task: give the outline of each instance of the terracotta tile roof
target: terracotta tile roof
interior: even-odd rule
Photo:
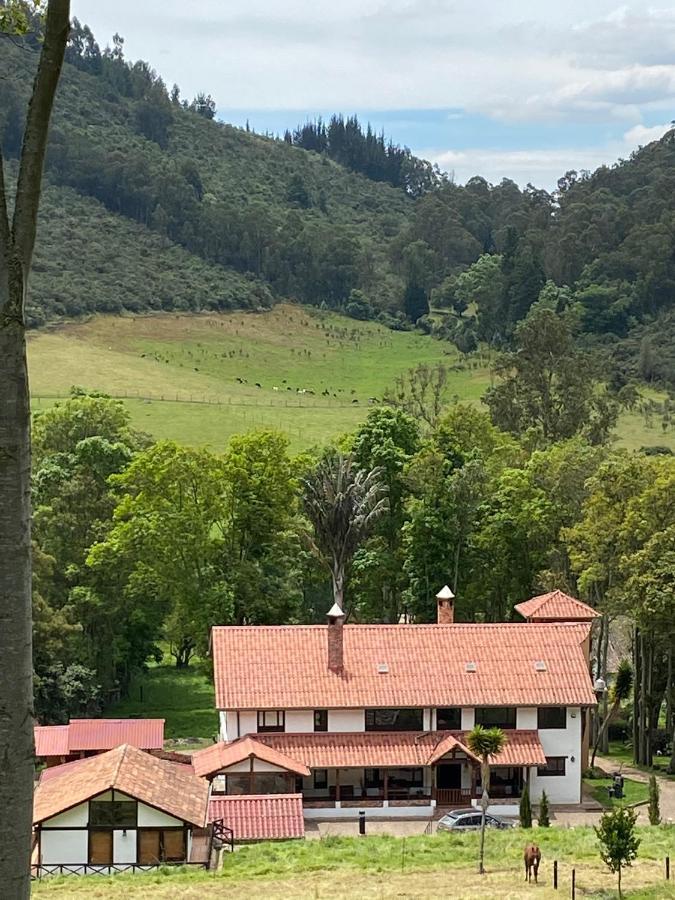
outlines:
[[[45,778],[44,773],[35,791],[33,821],[35,825],[113,788],[179,819],[202,828],[205,823],[210,785],[204,780],[197,777],[188,766],[164,761],[129,745],[123,745],[105,753],[56,768]]]
[[[208,821],[222,819],[224,824],[234,831],[234,841],[255,840],[280,840],[305,837],[302,798],[302,794],[272,795],[237,795],[212,797],[209,803]]]
[[[109,750],[123,744],[129,744],[143,750],[163,749],[165,719],[72,719],[68,725],[54,726],[35,726],[36,757],[62,756],[77,752]]]
[[[251,743],[266,745],[310,768],[414,767],[431,765],[454,749],[473,757],[466,745],[466,732],[401,732],[315,733],[282,733],[260,734],[250,739]],[[492,761],[497,765],[544,765],[545,758],[537,731],[506,730],[507,741],[503,751]]]
[[[582,644],[588,634],[589,624],[507,624],[401,625],[353,625],[344,627],[344,672],[336,675],[327,668],[327,628],[323,626],[221,626],[212,630],[216,704],[219,709],[291,709],[381,707],[595,705],[595,697]],[[537,660],[546,663],[542,672],[534,668]],[[475,671],[466,671],[469,662],[475,663]],[[386,673],[378,671],[385,663]]]
[[[302,776],[307,776],[311,773],[306,766],[287,756],[275,749],[250,737],[246,736],[230,743],[221,742],[192,754],[192,764],[197,775],[204,776],[220,771],[244,760],[256,758],[292,773]]]
[[[68,742],[69,729],[69,725],[55,725],[51,726],[35,726],[34,731],[36,757],[63,756],[69,755],[69,740]]]
[[[550,622],[563,620],[569,622],[581,621],[588,622],[600,616],[598,612],[586,604],[560,591],[556,590],[542,595],[537,596],[515,606],[515,610],[530,622]]]

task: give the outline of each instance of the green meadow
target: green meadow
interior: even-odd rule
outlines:
[[[267,312],[189,315],[159,314],[133,317],[101,316],[32,333],[29,339],[29,361],[34,411],[67,396],[73,385],[125,398],[134,426],[159,438],[222,449],[232,435],[258,428],[274,428],[287,432],[293,451],[325,443],[357,427],[398,376],[420,363],[448,365],[448,398],[477,403],[490,383],[488,354],[464,361],[453,345],[415,332],[394,332],[372,322],[364,322],[284,303]],[[639,413],[623,415],[617,436],[628,447],[662,444],[675,448],[675,432],[662,433],[658,420],[648,429]]]

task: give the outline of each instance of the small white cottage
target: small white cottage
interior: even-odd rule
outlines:
[[[191,765],[162,760],[129,745],[123,745],[97,756],[44,770],[34,796],[34,869],[39,875],[62,871],[79,873],[163,864],[207,863],[210,848],[205,830],[209,797],[209,783],[196,776]]]

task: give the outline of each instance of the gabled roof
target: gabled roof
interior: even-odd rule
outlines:
[[[339,768],[416,767],[433,765],[446,755],[455,750],[478,762],[466,746],[467,732],[381,732],[325,733],[273,733],[256,735],[255,741],[265,744],[304,764],[311,769],[322,768]],[[492,761],[494,765],[545,765],[545,757],[537,731],[507,730],[505,747]]]
[[[164,741],[164,719],[109,719],[100,718],[96,719],[72,719],[68,725],[50,726],[35,726],[36,757],[65,756],[75,752],[109,750],[123,744],[129,744],[144,750],[162,750]]]
[[[33,821],[35,825],[109,790],[114,789],[170,815],[199,827],[205,825],[209,792],[209,784],[194,774],[191,767],[164,761],[132,746],[123,745],[105,753],[65,765],[40,781],[35,791]]]
[[[389,707],[596,705],[583,644],[589,633],[589,624],[505,624],[405,625],[347,625],[343,627],[344,669],[338,675],[327,668],[327,626],[223,626],[212,629],[216,706],[223,710]]]
[[[598,612],[586,604],[558,590],[544,594],[537,596],[515,606],[515,610],[530,622],[589,622],[600,616]]]
[[[305,765],[287,756],[275,749],[253,738],[247,736],[229,743],[220,742],[192,754],[192,764],[196,774],[203,777],[213,774],[245,760],[255,758],[273,765],[299,776],[307,776],[311,773]]]
[[[237,795],[212,797],[209,804],[209,821],[223,820],[224,825],[232,829],[234,841],[257,840],[281,840],[305,837],[302,798],[302,794],[273,795]]]

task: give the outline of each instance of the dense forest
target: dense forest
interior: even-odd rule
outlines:
[[[469,352],[482,340],[503,348],[512,342],[515,327],[542,293],[578,319],[577,340],[613,363],[618,386],[636,378],[662,386],[675,382],[675,191],[675,132],[635,153],[628,160],[587,173],[566,172],[552,193],[507,180],[493,186],[478,176],[461,186],[352,117],[309,122],[279,137],[258,135],[216,121],[214,99],[207,93],[182,101],[178,85],[169,89],[148,63],[126,61],[120,35],[102,50],[88,27],[74,22],[49,147],[46,197],[29,311],[31,324],[95,311],[260,308],[286,297],[342,310],[358,318],[378,317],[392,328],[417,324]],[[35,35],[17,44],[2,36],[0,126],[3,150],[11,165],[19,150],[28,83],[37,57]]]

